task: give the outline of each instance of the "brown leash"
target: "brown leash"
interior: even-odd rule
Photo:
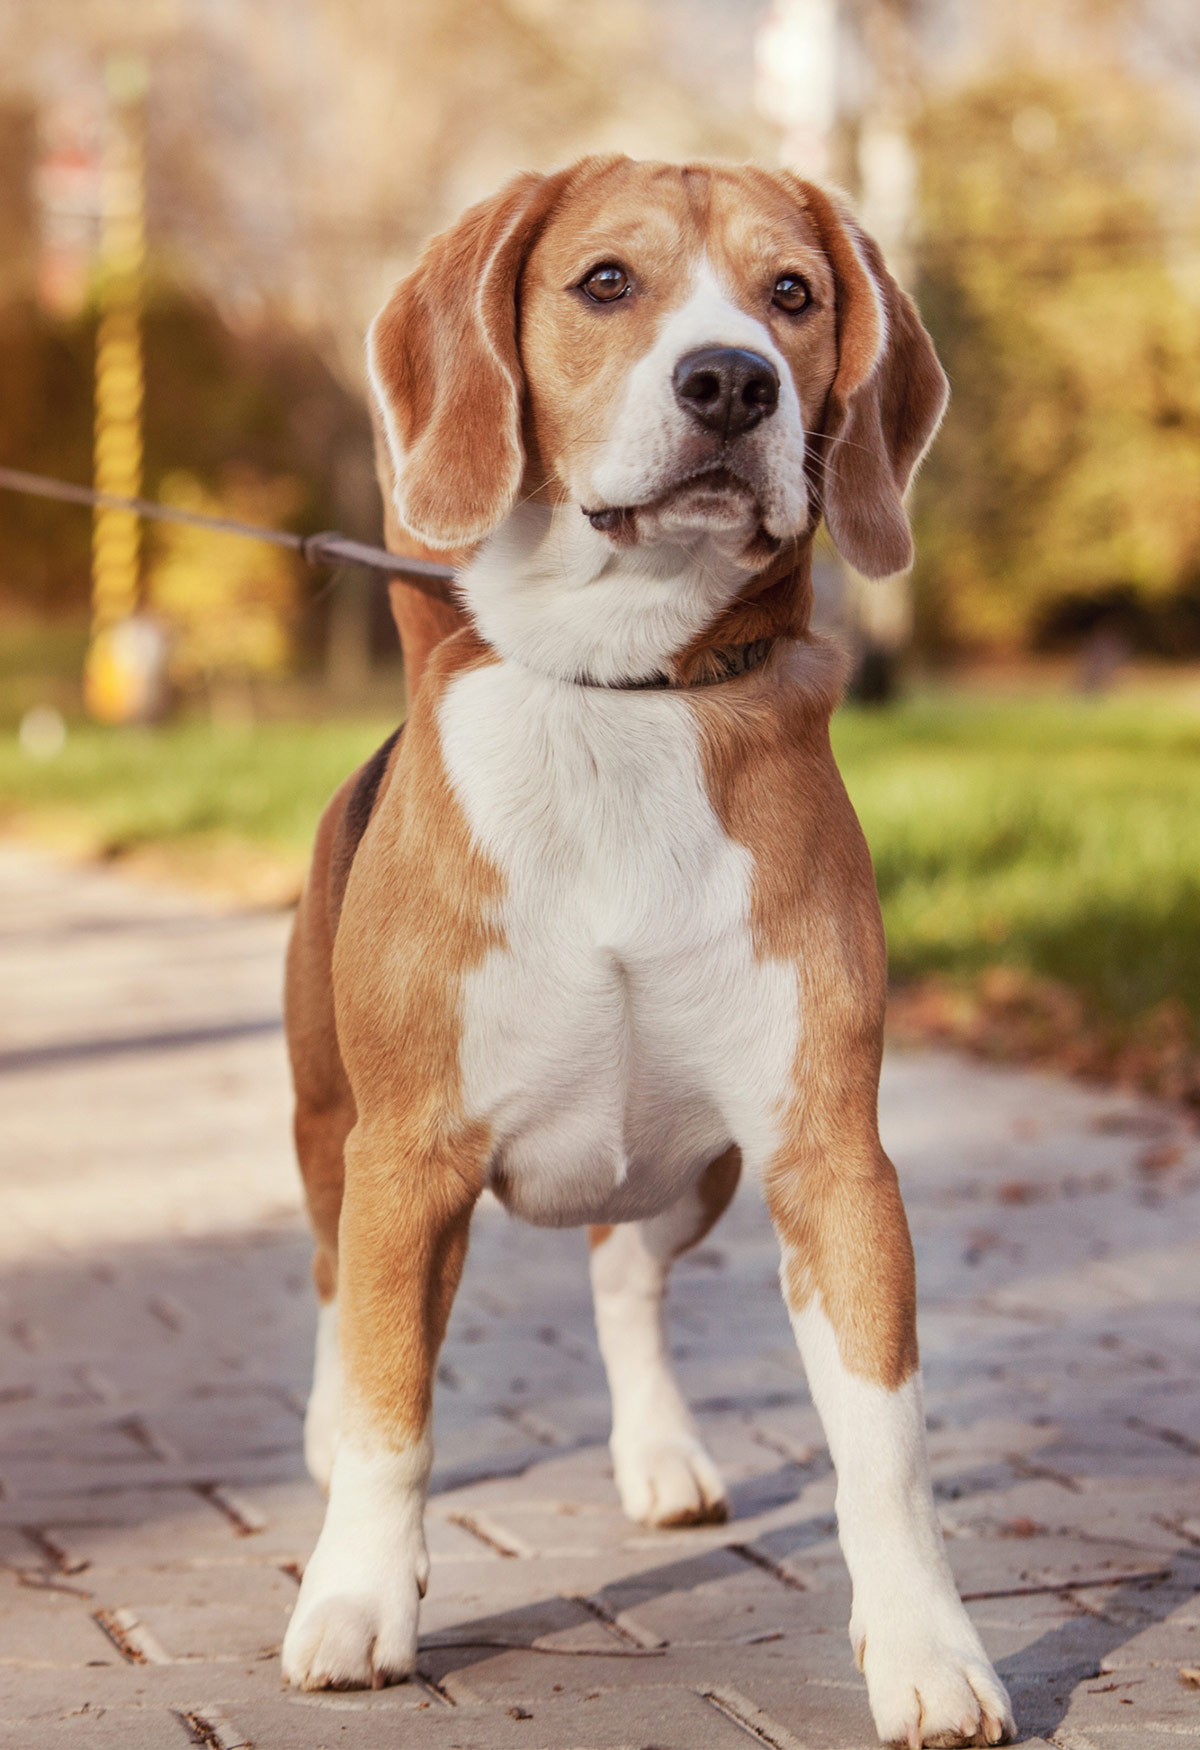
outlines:
[[[173,522],[252,539],[295,551],[310,565],[356,564],[395,575],[435,600],[458,606],[452,568],[434,562],[401,556],[351,539],[333,530],[306,536],[191,511],[145,499],[118,495],[15,469],[0,467],[0,489],[91,507],[97,506],[129,511],[146,520]]]

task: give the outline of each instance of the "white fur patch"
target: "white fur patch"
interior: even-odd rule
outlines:
[[[752,857],[727,837],[706,792],[696,723],[686,699],[664,692],[628,693],[569,686],[503,663],[463,673],[450,684],[439,708],[442,751],[450,781],[480,848],[500,869],[505,893],[495,918],[504,940],[464,981],[460,1062],[465,1113],[492,1130],[492,1186],[513,1211],[544,1225],[629,1221],[651,1215],[677,1200],[716,1155],[736,1140],[752,1171],[777,1145],[775,1114],[786,1095],[796,1058],[798,997],[794,967],[756,958],[749,926]]]
[[[607,441],[589,455],[569,487],[581,503],[616,506],[637,505],[653,500],[678,478],[679,460],[696,433],[694,419],[679,405],[672,382],[679,359],[699,348],[726,346],[755,351],[774,365],[779,377],[779,402],[774,413],[737,441],[734,450],[756,477],[765,528],[780,539],[804,528],[808,513],[803,415],[789,364],[777,346],[767,324],[743,309],[723,286],[707,258],[701,258],[689,299],[664,320],[651,347],[630,370],[625,392],[612,420]]]
[[[306,1570],[283,1646],[283,1671],[288,1682],[305,1689],[345,1686],[370,1687],[375,1674],[390,1680],[410,1674],[415,1667],[419,1602],[428,1580],[429,1565],[423,1530],[423,1516],[432,1458],[432,1442],[427,1434],[410,1448],[398,1451],[341,1439],[334,1459],[329,1500],[322,1532]]]
[[[584,676],[603,683],[647,677],[657,672],[712,621],[746,583],[746,570],[714,552],[707,536],[698,534],[692,542],[619,548],[589,525],[576,504],[566,504],[552,510],[530,503],[522,507],[492,536],[459,580],[482,635],[501,654],[541,674],[569,680]]]
[[[304,1446],[306,1465],[313,1479],[323,1491],[328,1492],[340,1425],[341,1374],[338,1335],[337,1299],[318,1306],[313,1378],[304,1421]]]
[[[590,1262],[598,1340],[606,1368],[613,1405],[611,1448],[616,1483],[626,1515],[636,1521],[658,1525],[686,1523],[723,1516],[726,1491],[672,1375],[663,1318],[663,1298],[670,1261],[677,1248],[689,1241],[699,1224],[698,1198],[690,1194],[654,1220],[617,1227],[591,1254]]]
[[[1001,1742],[1001,1729],[1013,1730],[1010,1704],[958,1594],[947,1562],[929,1480],[920,1376],[915,1374],[895,1391],[866,1381],[844,1367],[833,1328],[815,1294],[791,1318],[815,1403],[823,1423],[836,1469],[839,1535],[854,1589],[850,1636],[866,1679],[875,1724],[884,1743],[939,1741],[939,1734],[960,1734],[965,1742],[990,1732],[984,1741]]]

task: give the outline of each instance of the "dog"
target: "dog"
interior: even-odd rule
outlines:
[[[931,1496],[918,1365],[913,1254],[895,1173],[879,1142],[876,1111],[886,980],[884,938],[868,851],[830,753],[828,722],[842,686],[838,654],[809,631],[812,547],[821,518],[845,560],[869,577],[900,572],[913,558],[904,492],[944,412],[947,383],[919,316],[840,196],[781,171],[606,157],[515,179],[432,242],[373,323],[367,347],[391,544],[470,554],[460,573],[461,613],[395,588],[413,697],[407,723],[335,797],[323,818],[289,953],[286,1015],[296,1094],[296,1139],[315,1239],[319,1327],[305,1451],[329,1504],[283,1645],[284,1675],[302,1689],[378,1685],[412,1673],[428,1562],[423,1535],[434,1370],[482,1190],[537,1225],[588,1225],[596,1324],[612,1395],[615,1486],[632,1519],[669,1526],[724,1517],[726,1493],[671,1373],[660,1308],[671,1260],[704,1237],[732,1198],[743,1165],[761,1181],[781,1245],[782,1291],[836,1468],[839,1535],[854,1587],[850,1635],[881,1739],[910,1746],[1001,1743],[1014,1731],[1008,1698],[956,1593]]]

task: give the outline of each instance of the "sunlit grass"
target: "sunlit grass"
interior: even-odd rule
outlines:
[[[298,891],[317,818],[333,790],[396,726],[381,718],[271,723],[249,728],[223,728],[203,722],[180,723],[155,731],[74,727],[59,757],[37,763],[21,752],[15,736],[0,743],[0,826],[90,856],[132,859],[157,871],[228,890],[237,897],[283,899]]]
[[[968,976],[997,963],[1063,981],[1085,994],[1102,1013],[1130,1017],[1171,996],[1181,997],[1200,1020],[1200,709],[1143,699],[988,700],[959,694],[914,701],[893,712],[844,711],[835,723],[835,748],[872,848],[885,915],[893,976],[902,979],[935,972]]]
[[[1148,696],[1098,701],[1069,698],[1003,699],[956,693],[918,697],[885,711],[844,710],[835,721],[835,748],[871,845],[885,912],[893,975],[901,980],[936,973],[968,979],[996,963],[1069,983],[1101,1013],[1130,1018],[1170,996],[1182,997],[1200,1021],[1200,708]],[[184,872],[202,855],[237,866],[239,855],[273,859],[295,886],[317,816],[332,790],[395,725],[379,718],[275,723],[241,731],[188,722],[153,733],[74,728],[61,756],[42,765],[28,759],[10,736],[0,743],[0,824],[59,838],[94,854],[120,856],[156,846]]]

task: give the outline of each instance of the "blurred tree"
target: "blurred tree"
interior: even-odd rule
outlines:
[[[663,54],[655,0],[368,0],[143,0],[137,8],[110,0],[0,0],[0,36],[7,46],[0,87],[45,107],[65,84],[79,89],[112,49],[137,50],[152,69],[147,102],[150,244],[178,280],[203,292],[234,322],[283,321],[318,332],[334,347],[349,378],[359,379],[362,332],[392,279],[407,266],[424,237],[518,168],[549,168],[584,152],[619,148],[643,155],[743,154],[768,144],[766,128],[672,76]]]
[[[1174,129],[1165,100],[1112,63],[1091,62],[1070,78],[1020,64],[928,104],[916,134],[922,165],[920,297],[953,383],[951,413],[922,480],[919,592],[925,637],[1013,647],[1022,644],[1059,599],[1123,590],[1148,599],[1168,597],[1200,582],[1200,224],[1185,135]]]
[[[184,688],[203,684],[212,704],[247,690],[249,681],[281,675],[289,664],[299,603],[298,564],[294,555],[276,546],[183,524],[162,523],[156,526],[146,593],[150,608],[168,628],[171,677]],[[221,495],[210,494],[194,476],[181,469],[166,476],[159,491],[163,502],[201,514],[226,517],[265,527],[277,527],[294,515],[303,490],[289,477],[266,478],[245,467],[225,470]]]
[[[0,219],[0,301],[27,294],[33,275],[33,187],[35,126],[32,106],[27,103],[15,105],[0,103]]]
[[[289,524],[300,528],[339,527],[365,540],[378,534],[370,426],[361,398],[333,371],[312,340],[281,323],[244,331],[232,330],[208,303],[159,288],[149,303],[146,320],[146,490],[153,498],[166,475],[181,467],[219,496],[227,467],[244,467],[268,478],[286,475],[300,484],[287,512]],[[0,306],[0,462],[86,483],[90,475],[94,319],[89,315],[68,324],[51,318],[30,303]],[[78,612],[88,600],[90,521],[87,515],[46,501],[0,493],[0,605],[58,615]]]

